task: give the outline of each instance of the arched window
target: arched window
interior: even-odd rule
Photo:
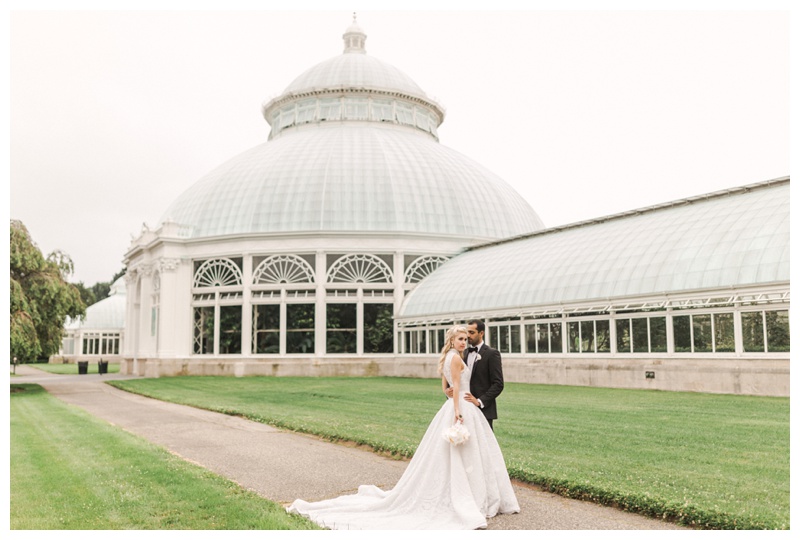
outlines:
[[[252,352],[256,354],[313,354],[315,342],[315,317],[314,290],[315,274],[311,265],[302,257],[295,255],[273,255],[264,259],[253,272],[254,300],[252,307]],[[287,288],[287,283],[293,286]]]
[[[449,259],[441,256],[422,256],[417,259],[410,265],[406,271],[404,280],[406,284],[412,284],[417,283],[429,275],[441,265]]]
[[[363,254],[348,254],[337,259],[329,269],[327,279],[328,284],[342,284],[334,286],[328,285],[326,308],[326,353],[333,354],[391,353],[393,349],[393,324],[394,306],[392,298],[393,273],[389,264],[375,255]]]
[[[255,284],[274,285],[286,283],[314,283],[314,271],[306,261],[299,257],[292,255],[275,255],[269,257],[260,263],[254,272],[253,283]]]
[[[388,265],[382,260],[372,255],[362,255],[353,254],[343,256],[335,262],[328,272],[328,283],[392,283],[392,272]]]
[[[193,287],[218,287],[242,285],[242,274],[240,269],[234,262],[229,259],[212,259],[204,262],[197,270],[194,277]]]
[[[193,350],[194,354],[240,354],[242,350],[242,272],[239,265],[233,260],[225,258],[205,260],[196,270],[193,281],[193,288],[214,288],[214,291],[199,291],[194,294],[193,302],[194,320],[194,339]]]

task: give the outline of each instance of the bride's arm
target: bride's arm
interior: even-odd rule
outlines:
[[[463,362],[458,354],[454,354],[451,358],[451,373],[453,380],[452,390],[454,399],[455,421],[457,422],[462,419],[459,406],[461,400],[458,399],[460,388],[460,377],[464,367]]]

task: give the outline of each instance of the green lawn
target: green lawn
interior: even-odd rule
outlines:
[[[146,529],[224,530],[229,529],[315,529],[315,525],[294,514],[287,514],[282,507],[204,469],[189,463],[146,441],[96,418],[51,396],[38,385],[12,384],[10,404],[10,528],[27,530]]]
[[[789,529],[789,399],[707,394],[519,384],[508,383],[499,401],[500,419],[494,425],[512,477],[538,484],[566,496],[588,499],[702,528]],[[403,456],[412,455],[428,423],[444,399],[438,381],[395,378],[274,378],[176,377],[108,382],[114,386],[161,399],[231,414],[289,429],[321,435],[332,440],[354,441]]]
[[[50,373],[62,375],[78,375],[78,364],[43,364],[25,364],[31,367]],[[88,362],[87,370],[87,374],[98,374],[98,362]],[[119,364],[108,363],[108,373],[119,373]]]

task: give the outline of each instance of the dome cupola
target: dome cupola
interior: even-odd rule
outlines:
[[[356,16],[354,13],[353,18],[353,23],[348,28],[343,36],[344,44],[345,44],[344,53],[356,53],[365,54],[366,52],[365,47],[366,35],[357,23],[356,20]]]
[[[290,83],[281,95],[267,102],[262,109],[263,115],[271,127],[270,140],[291,127],[324,122],[341,121],[376,122],[395,122],[423,132],[438,140],[437,129],[444,120],[444,108],[431,98],[406,74],[392,65],[368,55],[365,46],[367,36],[355,20],[355,15],[353,22],[343,34],[344,48],[343,53],[320,63],[307,70]]]
[[[179,225],[184,235],[193,238],[261,234],[351,233],[432,235],[463,239],[467,243],[515,236],[543,228],[543,224],[529,204],[503,180],[465,156],[439,143],[437,129],[444,119],[444,110],[409,77],[397,68],[365,53],[366,34],[354,20],[343,35],[344,52],[305,71],[286,87],[282,94],[263,105],[263,115],[272,128],[268,140],[219,166],[181,195],[169,208],[160,221]],[[476,193],[481,193],[481,212],[467,212]]]

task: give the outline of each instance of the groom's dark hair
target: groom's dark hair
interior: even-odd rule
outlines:
[[[479,319],[473,319],[468,321],[468,325],[475,325],[478,332],[485,332],[485,325],[483,321]]]

